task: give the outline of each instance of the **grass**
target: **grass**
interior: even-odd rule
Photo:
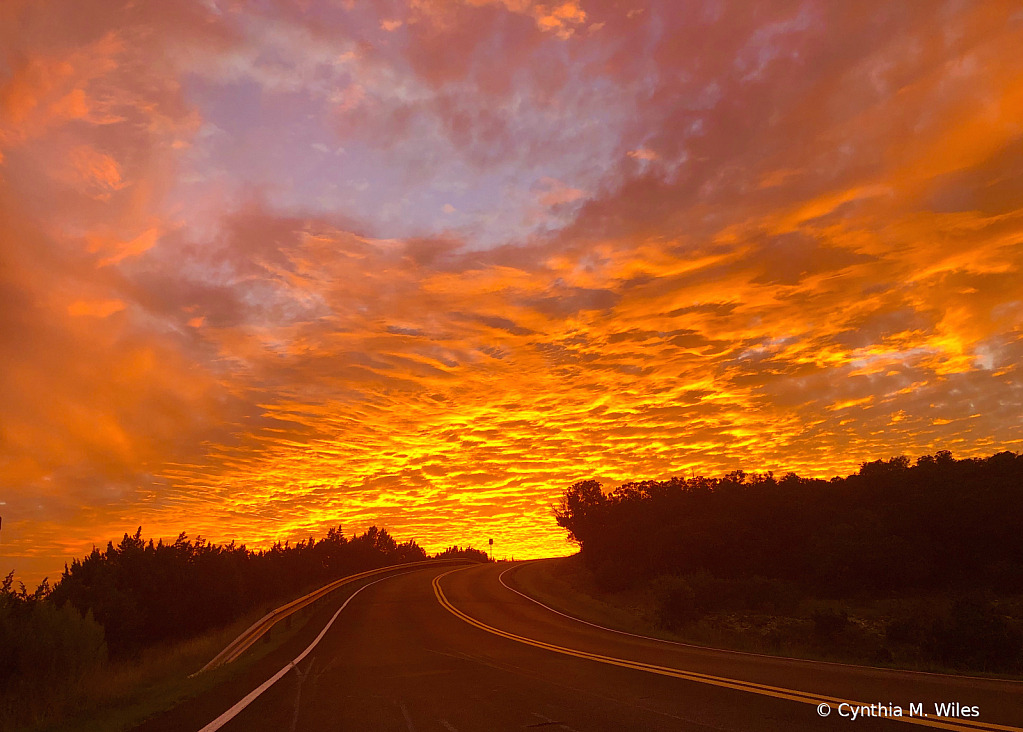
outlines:
[[[663,631],[657,627],[652,618],[652,598],[648,599],[640,592],[607,594],[598,590],[591,574],[584,566],[578,554],[567,557],[535,561],[521,566],[508,575],[510,583],[532,597],[562,612],[596,624],[623,631],[675,640],[674,635]]]
[[[564,613],[605,627],[655,638],[709,647],[784,657],[954,674],[961,671],[920,659],[907,652],[889,656],[885,651],[885,627],[890,618],[904,615],[915,607],[933,608],[947,602],[947,598],[936,596],[843,601],[804,597],[789,611],[772,614],[732,613],[710,613],[672,633],[658,623],[657,599],[650,585],[615,593],[602,592],[578,555],[532,562],[521,566],[508,575],[511,584],[532,597]],[[813,612],[830,610],[847,613],[848,624],[837,636],[824,640],[814,636]],[[1008,617],[1023,618],[1023,598],[1006,598],[1003,606]],[[1018,675],[983,673],[988,677],[1018,679]]]
[[[269,607],[248,614],[231,625],[184,641],[155,646],[144,650],[137,659],[108,662],[84,675],[74,683],[43,698],[25,699],[0,698],[0,730],[21,730],[35,732],[116,732],[133,727],[149,717],[203,692],[241,672],[288,640],[306,623],[313,613],[298,612],[290,629],[282,623],[274,628],[270,642],[256,644],[235,662],[203,674],[190,677],[242,632],[267,612]],[[35,721],[29,724],[14,721],[25,719],[26,705]]]

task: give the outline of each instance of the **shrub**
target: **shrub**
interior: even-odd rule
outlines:
[[[972,668],[996,672],[1014,672],[1023,668],[1023,635],[998,614],[995,604],[987,599],[976,597],[963,597],[953,601],[949,620],[936,622],[933,632],[930,651],[935,660],[953,667]]]
[[[13,572],[0,585],[0,702],[0,725],[5,720],[24,720],[45,709],[48,696],[106,660],[106,649],[103,629],[88,612],[84,617],[69,604],[58,607],[49,600],[49,587],[45,580],[35,592],[29,595],[22,584],[20,591],[13,591]]]
[[[887,624],[885,630],[885,640],[888,645],[895,646],[909,646],[921,648],[926,646],[932,642],[932,635],[933,623],[928,623],[919,616],[914,615],[910,617],[894,619]]]
[[[791,583],[782,580],[760,577],[752,577],[740,581],[740,594],[743,609],[762,612],[792,612],[798,607],[800,599],[800,593],[797,587]]]
[[[635,576],[633,570],[627,563],[620,560],[613,560],[599,565],[594,572],[594,576],[597,586],[601,591],[610,593],[619,592],[632,588],[635,583]]]
[[[676,630],[698,620],[701,614],[696,605],[696,593],[684,577],[672,575],[659,578],[654,583],[654,589],[659,623],[668,630]]]
[[[489,562],[490,559],[486,551],[480,550],[467,545],[465,548],[460,548],[457,544],[450,547],[434,555],[434,559],[459,559],[457,558],[468,559],[483,563]]]
[[[849,625],[848,615],[844,610],[818,609],[812,613],[813,630],[814,636],[820,640],[833,643],[837,638]]]

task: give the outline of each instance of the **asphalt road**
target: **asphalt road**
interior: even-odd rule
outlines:
[[[138,732],[210,732],[229,708],[238,713],[218,728],[226,731],[393,730],[400,732],[487,732],[499,730],[652,731],[865,730],[1014,730],[1023,725],[1023,683],[894,671],[800,661],[688,647],[613,633],[563,617],[510,591],[498,579],[512,564],[493,564],[452,569],[451,565],[420,570],[346,588],[320,609],[294,638],[235,679],[140,726]],[[928,717],[893,719],[839,716],[841,700],[867,704],[921,705]],[[979,707],[981,717],[947,721],[936,719],[934,704],[950,702]],[[253,692],[277,673],[280,678],[256,697]],[[821,701],[833,708],[826,718],[817,713]],[[291,669],[287,665],[307,648],[309,652]],[[505,579],[514,586],[514,568]],[[248,695],[252,700],[242,708],[239,702]]]

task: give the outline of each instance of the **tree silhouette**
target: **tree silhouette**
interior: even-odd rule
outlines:
[[[219,546],[199,537],[191,541],[183,531],[172,543],[144,541],[141,527],[133,534],[125,533],[119,544],[109,543],[104,551],[95,549],[83,559],[73,560],[48,598],[56,607],[68,603],[82,614],[90,613],[102,625],[112,656],[132,655],[149,644],[191,636],[228,623],[260,604],[270,604],[345,575],[377,567],[426,559],[428,554],[414,541],[399,543],[385,530],[372,526],[362,535],[346,538],[339,527],[330,529],[324,539],[277,543],[264,550],[252,550],[233,542]]]
[[[747,474],[737,470],[720,478],[696,477],[626,483],[606,493],[596,480],[579,481],[567,489],[554,513],[557,521],[580,547],[583,558],[596,573],[619,574],[622,566],[636,579],[704,571],[721,578],[759,576],[788,580],[832,592],[854,587],[879,591],[913,588],[952,589],[984,586],[1017,591],[1023,588],[1023,457],[1007,451],[982,459],[955,460],[947,451],[919,458],[914,466],[905,456],[865,463],[856,474],[831,480],[811,479],[788,473],[780,481],[771,474]]]

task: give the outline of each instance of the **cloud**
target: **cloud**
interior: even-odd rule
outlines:
[[[535,26],[539,31],[552,34],[562,40],[572,37],[577,27],[584,23],[588,17],[578,0],[567,0],[563,2],[543,3],[532,0],[461,0],[455,3],[446,3],[439,0],[416,0],[410,4],[420,15],[436,25],[445,26],[452,24],[453,6],[467,6],[471,8],[499,8],[511,13],[531,16],[534,20]]]
[[[377,523],[432,547],[493,537],[520,557],[568,550],[548,511],[561,489],[580,477],[617,481],[737,468],[832,476],[876,458],[944,449],[971,456],[1021,447],[1023,332],[1019,48],[1023,28],[997,9],[963,6],[939,16],[867,3],[806,11],[778,2],[757,13],[659,3],[634,9],[609,2],[418,1],[318,14],[271,4],[222,14],[178,4],[142,3],[128,16],[113,2],[26,13],[0,27],[7,56],[0,81],[0,212],[5,228],[0,268],[0,379],[9,388],[0,406],[0,502],[5,502],[5,553],[28,578],[54,572],[67,557],[135,526],[170,537],[181,530],[258,545],[343,523],[348,531]],[[383,36],[382,23],[401,17],[401,34]]]
[[[109,254],[98,262],[100,267],[118,263],[126,258],[139,256],[157,244],[161,231],[157,228],[150,228],[131,239],[127,241],[122,241],[112,237],[104,236],[93,236],[88,238],[88,251],[93,252],[105,252]]]
[[[101,301],[76,301],[67,306],[67,313],[73,316],[89,316],[101,318],[105,318],[117,312],[124,310],[126,305],[123,301],[117,300],[103,300]]]
[[[659,159],[659,156],[653,151],[646,148],[639,148],[639,149],[627,151],[628,156],[634,159],[646,161],[651,161]]]
[[[112,192],[120,190],[129,184],[122,180],[120,164],[112,157],[86,146],[79,146],[68,152],[64,169],[59,177],[84,193],[100,200],[108,199]]]
[[[539,202],[542,206],[549,207],[557,206],[574,202],[582,198],[586,195],[584,191],[570,187],[560,181],[545,176],[539,183],[539,187],[542,192],[539,198]]]
[[[533,11],[537,26],[544,31],[554,32],[559,38],[566,39],[572,36],[578,26],[585,22],[587,16],[580,6],[577,0],[569,0],[568,2],[558,3],[551,5],[535,5]]]

